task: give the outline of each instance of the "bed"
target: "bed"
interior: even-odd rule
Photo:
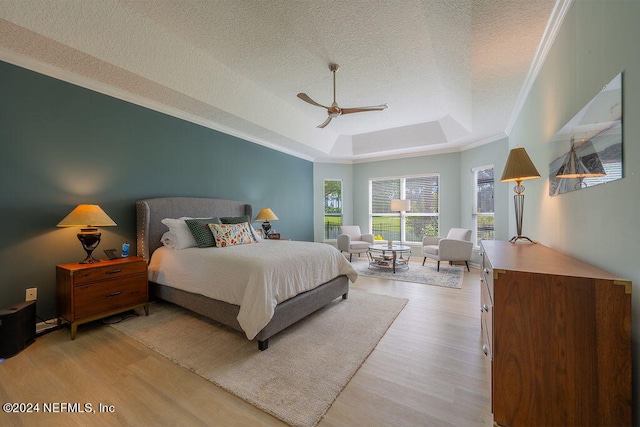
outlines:
[[[164,300],[188,309],[244,333],[248,339],[257,340],[259,350],[268,349],[269,338],[340,297],[348,298],[349,281],[356,281],[357,274],[343,256],[334,248],[327,244],[304,242],[274,242],[266,240],[250,245],[242,245],[232,248],[191,248],[174,251],[163,246],[161,239],[167,230],[166,225],[161,222],[164,218],[253,217],[252,206],[232,200],[184,197],[161,197],[136,201],[137,229],[137,255],[149,260],[149,281],[151,297]],[[279,267],[279,271],[291,270],[292,274],[286,277],[286,291],[271,291],[263,283],[281,281],[280,276],[276,279],[266,279],[257,284],[255,275],[251,275],[251,285],[257,294],[265,294],[269,301],[248,303],[230,298],[205,295],[196,284],[190,265],[172,273],[162,271],[165,265],[178,265],[191,256],[206,256],[209,251],[216,259],[229,256],[234,252],[244,252],[259,248],[264,254],[252,259],[252,263],[261,265],[275,263],[274,257],[290,261],[285,267]],[[312,279],[307,279],[302,270],[311,269],[312,265],[304,268],[296,266],[310,254],[313,262],[321,266],[325,266],[326,272],[316,272]],[[272,307],[267,320],[260,320],[265,325],[257,329],[262,323],[251,324],[248,328],[246,319],[255,311],[265,318],[260,308],[264,305]],[[326,267],[324,252],[338,263],[337,267]],[[234,264],[234,268],[227,268],[226,272],[235,271],[239,277],[244,269]],[[195,276],[210,277],[224,277],[207,271]],[[318,277],[328,276],[319,283],[313,283]],[[294,251],[297,255],[296,262],[291,262]],[[341,261],[333,259],[336,253],[340,255]],[[271,271],[266,277],[275,277]],[[247,289],[246,294],[254,295]]]

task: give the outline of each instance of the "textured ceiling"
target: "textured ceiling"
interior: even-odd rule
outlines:
[[[457,150],[506,136],[531,73],[560,6],[553,0],[353,0],[345,1],[323,0],[153,0],[0,0],[0,59],[214,128],[310,160],[348,161]],[[324,130],[315,127],[326,119],[327,112],[295,97],[301,91],[323,105],[331,105],[333,95],[330,62],[339,64],[336,98],[342,108],[389,103],[389,110],[338,116]]]

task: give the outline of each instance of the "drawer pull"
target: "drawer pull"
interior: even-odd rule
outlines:
[[[489,308],[487,304],[483,304],[482,309],[483,311],[488,312],[489,310]]]
[[[116,274],[121,272],[123,270],[119,269],[115,269],[117,270],[111,270],[106,272],[106,274]]]
[[[486,268],[483,270],[485,274],[489,274],[489,270]]]
[[[106,294],[106,297],[111,297],[116,296],[121,294],[121,291],[117,291],[115,292],[111,292],[113,293]]]
[[[483,345],[482,348],[483,353],[486,355],[488,355],[488,349],[487,345]]]

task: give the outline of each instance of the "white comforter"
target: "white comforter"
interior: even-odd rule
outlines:
[[[154,252],[149,265],[149,280],[159,284],[170,286],[240,306],[237,320],[249,339],[253,339],[271,319],[277,304],[305,291],[312,289],[340,275],[346,275],[354,283],[358,275],[351,265],[337,249],[327,244],[306,242],[262,240],[258,243],[218,248],[189,248],[175,251],[162,246]]]

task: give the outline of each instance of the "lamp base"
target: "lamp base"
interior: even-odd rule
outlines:
[[[88,264],[100,262],[100,261],[92,257],[92,253],[97,247],[100,242],[101,238],[101,233],[95,228],[83,228],[77,235],[78,240],[81,242],[87,256],[83,261],[79,262],[81,264]]]
[[[263,234],[264,232],[264,238],[268,238],[271,229],[271,225],[268,220],[264,220],[262,224]]]
[[[79,262],[79,264],[90,264],[97,263],[101,262],[101,261],[92,257],[93,256],[89,254],[83,261]]]
[[[517,236],[513,236],[509,241],[509,242],[514,244],[519,240],[521,239],[529,241],[531,243],[536,244],[537,242],[533,240],[526,236],[519,235]]]
[[[517,235],[511,238],[508,242],[515,244],[519,239],[527,240],[531,243],[537,243],[526,236],[522,236],[522,225],[524,206],[524,194],[521,193],[524,191],[524,186],[518,185],[513,189],[518,193],[514,195],[514,202],[516,222]]]

